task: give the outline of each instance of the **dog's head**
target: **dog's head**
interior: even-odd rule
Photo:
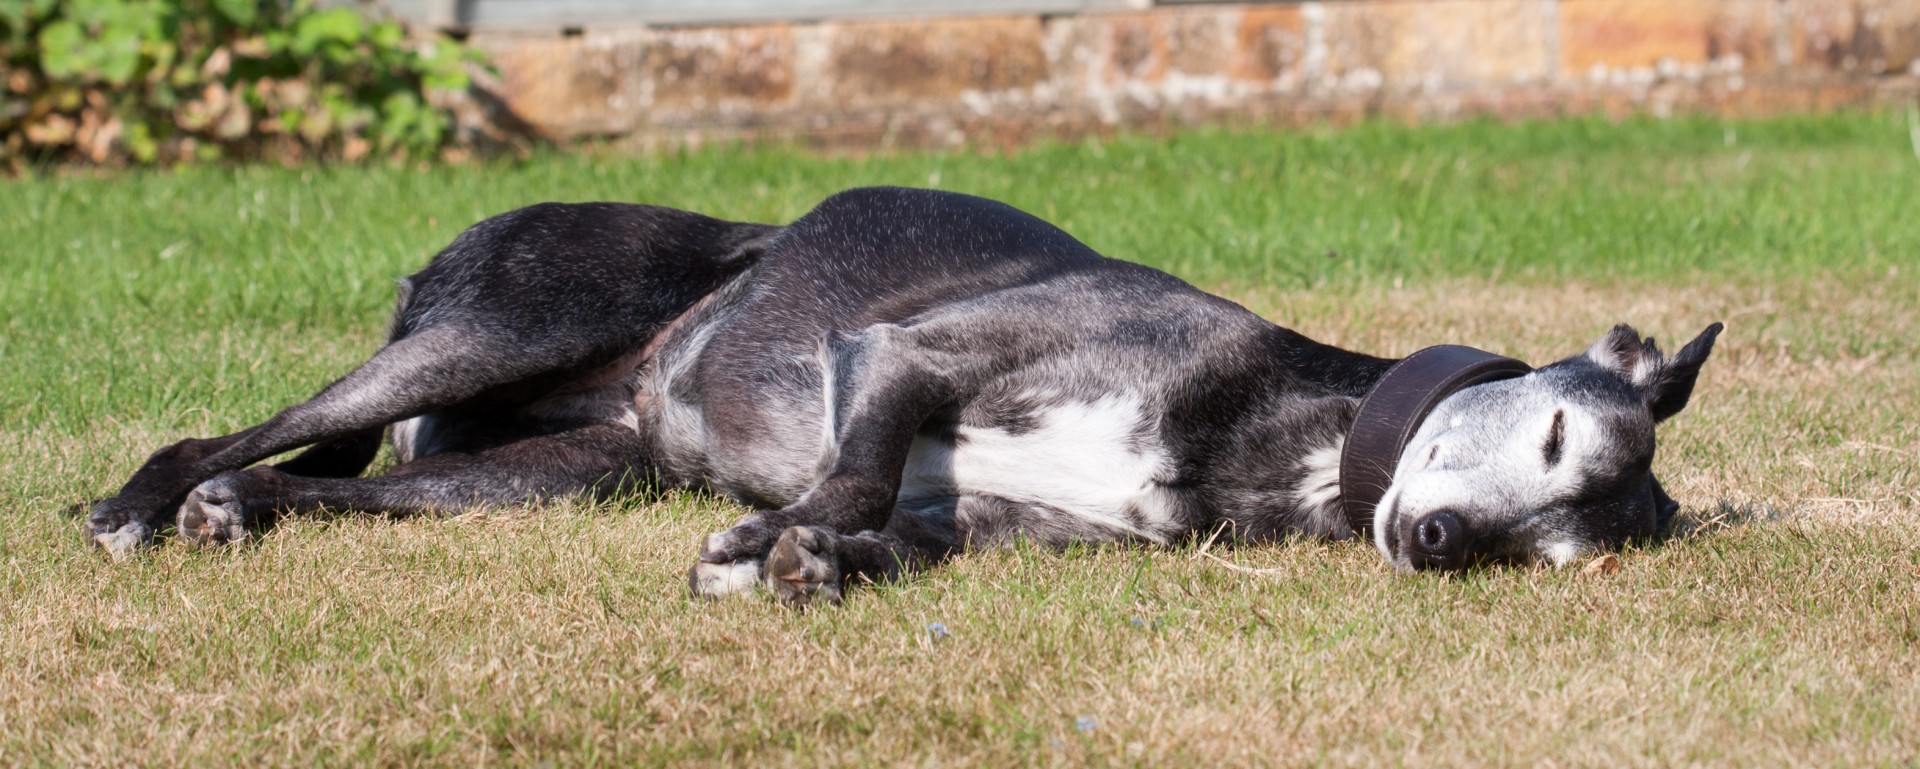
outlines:
[[[1544,561],[1563,566],[1584,554],[1662,532],[1678,508],[1651,474],[1656,424],[1684,409],[1721,326],[1716,322],[1669,359],[1628,325],[1617,326],[1586,351],[1519,377],[1464,388],[1441,402],[1420,426],[1402,454],[1392,482],[1374,511],[1375,546],[1399,569],[1459,569],[1481,560]]]

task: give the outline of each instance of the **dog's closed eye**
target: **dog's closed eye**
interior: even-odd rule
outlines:
[[[1563,409],[1555,411],[1543,449],[1546,465],[1550,468],[1557,466],[1562,459],[1565,427],[1565,414]]]

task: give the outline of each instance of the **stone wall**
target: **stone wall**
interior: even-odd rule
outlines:
[[[874,148],[1018,143],[1032,138],[1196,122],[1293,123],[1382,115],[1411,121],[1483,114],[1513,117],[1560,114],[1698,111],[1756,115],[1913,101],[1920,88],[1920,0],[1332,0],[1317,2],[1174,6],[1134,12],[770,24],[687,28],[614,27],[520,32],[475,32],[469,40],[492,54],[501,76],[488,86],[511,117],[550,139],[613,137],[651,145],[743,138],[778,138],[825,146]]]

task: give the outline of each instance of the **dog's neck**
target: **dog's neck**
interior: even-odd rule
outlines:
[[[1290,331],[1275,331],[1275,358],[1286,373],[1305,382],[1267,388],[1265,403],[1240,424],[1239,453],[1226,459],[1228,486],[1244,490],[1239,499],[1218,506],[1223,515],[1254,528],[1343,539],[1371,527],[1374,508],[1390,484],[1402,450],[1431,409],[1456,392],[1479,383],[1524,375],[1533,369],[1517,360],[1458,345],[1431,346],[1397,361],[1358,354],[1308,340]],[[1266,454],[1265,467],[1239,458]]]
[[[1339,394],[1295,396],[1274,399],[1236,426],[1212,464],[1211,507],[1232,526],[1232,536],[1252,540],[1271,540],[1295,534],[1332,539],[1344,539],[1355,536],[1341,508],[1340,461],[1342,447],[1361,399]]]
[[[1248,539],[1272,539],[1294,534],[1339,539],[1356,536],[1340,507],[1340,454],[1361,400],[1398,360],[1365,355],[1311,340],[1290,330],[1274,327],[1267,334],[1258,395],[1243,401],[1247,408],[1223,427],[1228,436],[1213,454],[1211,487],[1218,490],[1210,506],[1233,528],[1233,536]]]
[[[1357,399],[1363,398],[1400,359],[1377,357],[1318,342],[1288,329],[1274,326],[1267,334],[1265,347],[1278,367],[1289,375],[1327,392]]]
[[[1361,402],[1352,421],[1342,451],[1339,472],[1342,506],[1351,527],[1356,531],[1371,527],[1376,507],[1392,481],[1402,451],[1434,408],[1460,390],[1482,383],[1526,375],[1534,369],[1521,361],[1460,345],[1436,345],[1416,352],[1392,366]]]

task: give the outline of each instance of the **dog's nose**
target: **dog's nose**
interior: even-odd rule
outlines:
[[[1456,570],[1464,567],[1466,544],[1463,527],[1457,514],[1450,510],[1442,509],[1428,514],[1415,522],[1410,530],[1406,546],[1412,566],[1416,569]]]

